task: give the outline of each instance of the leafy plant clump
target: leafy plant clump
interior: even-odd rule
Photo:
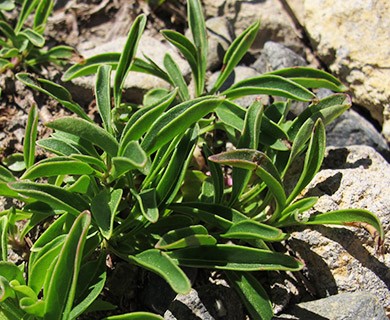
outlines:
[[[220,88],[251,45],[259,29],[259,23],[253,24],[231,44],[225,55],[222,71],[210,91],[205,90],[207,46],[207,36],[199,0],[188,0],[188,18],[193,41],[174,31],[167,30],[162,33],[182,54],[191,66],[195,92],[190,91],[174,60],[167,54],[161,67],[147,57],[135,58],[138,43],[146,24],[146,16],[140,15],[132,25],[123,52],[98,55],[71,67],[63,76],[64,81],[91,74],[96,74],[95,98],[102,124],[94,123],[64,87],[44,79],[36,79],[25,73],[18,73],[17,78],[28,86],[51,96],[76,115],[55,120],[45,124],[54,131],[51,137],[39,140],[36,145],[48,151],[48,159],[35,162],[35,145],[38,115],[36,106],[30,110],[24,145],[25,172],[18,178],[6,167],[0,166],[0,195],[18,200],[24,204],[22,208],[11,208],[0,213],[0,315],[7,319],[73,319],[96,310],[115,310],[116,306],[104,301],[102,294],[107,278],[106,257],[110,255],[154,272],[166,280],[175,292],[185,294],[191,290],[191,283],[180,267],[209,268],[221,270],[239,295],[253,319],[271,319],[273,314],[270,300],[256,276],[256,272],[270,270],[300,270],[304,265],[302,261],[273,250],[272,243],[288,238],[283,227],[319,224],[346,224],[360,222],[371,225],[383,240],[383,229],[376,216],[365,210],[353,209],[306,215],[316,202],[317,197],[303,198],[299,195],[320,169],[325,150],[325,126],[350,107],[349,97],[341,92],[319,101],[310,89],[324,87],[340,92],[345,88],[331,74],[307,68],[293,68],[280,70],[242,81],[221,92]],[[128,71],[146,72],[166,80],[174,89],[170,91],[157,88],[146,94],[142,105],[131,108],[123,102],[122,92]],[[25,263],[18,266],[7,261],[7,245],[24,241],[25,236],[46,221],[50,224],[33,244]],[[257,99],[247,108],[237,104],[234,100],[247,95],[264,95],[283,98],[264,106]],[[284,182],[292,165],[302,159],[303,168],[293,190],[286,190]],[[292,100],[308,102],[309,107],[293,120],[286,120]],[[143,312],[106,317],[106,319],[161,319],[159,315]],[[216,133],[223,133],[234,147],[231,151],[216,153]],[[202,149],[206,164],[200,171],[191,164],[197,147]],[[19,221],[27,221],[22,231],[16,227]]]
[[[14,0],[0,0],[0,74],[8,69],[21,70],[27,70],[29,69],[38,70],[37,66],[47,63],[61,64],[72,56],[74,50],[67,46],[56,46],[49,49],[44,48],[46,41],[43,35],[46,27],[47,20],[53,10],[54,0],[44,0],[40,1],[34,0],[12,1]],[[15,26],[7,17],[6,12],[14,10],[18,2],[21,2],[21,6]],[[29,20],[32,20],[31,27],[27,27]]]

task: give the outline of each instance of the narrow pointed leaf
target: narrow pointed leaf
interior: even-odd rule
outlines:
[[[170,54],[167,53],[164,58],[164,65],[171,80],[171,81],[174,85],[174,86],[178,88],[179,95],[182,101],[186,101],[190,99],[188,88],[181,71],[177,64],[176,63],[173,59]]]
[[[118,106],[121,98],[121,91],[123,87],[124,81],[131,65],[136,54],[137,49],[139,41],[146,24],[146,15],[139,15],[134,21],[130,30],[118,64],[113,84],[114,92],[115,105]]]
[[[57,155],[64,156],[71,156],[69,155],[80,153],[80,151],[76,148],[70,144],[62,140],[54,138],[45,138],[47,139],[42,139],[37,142],[37,145]]]
[[[17,23],[15,27],[15,32],[19,32],[22,28],[26,20],[33,10],[35,9],[39,2],[38,0],[24,0],[23,3],[21,10],[19,14]]]
[[[29,111],[28,117],[25,134],[23,149],[24,161],[27,169],[33,165],[35,160],[35,142],[37,137],[38,117],[38,110],[35,104]]]
[[[67,236],[64,244],[52,272],[50,284],[44,292],[45,300],[45,314],[44,319],[68,318],[73,304],[83,251],[84,246],[87,236],[89,226],[91,222],[91,215],[85,211],[78,216]]]
[[[104,64],[111,65],[113,69],[116,69],[121,55],[120,53],[103,53],[91,57],[84,60],[80,63],[76,64],[72,66],[63,74],[62,79],[64,82],[69,81],[79,77],[91,75],[97,72],[97,70],[100,66]]]
[[[161,114],[168,108],[175,98],[177,94],[177,90],[174,91],[166,95],[156,103],[148,107],[145,107],[136,112],[129,120],[124,129],[121,137],[119,151],[119,155],[121,155],[124,149],[130,141],[134,140],[138,140],[150,127]]]
[[[8,170],[8,169],[1,165],[0,166],[0,181],[5,182],[11,182],[16,180],[16,179],[12,173],[12,172]]]
[[[0,261],[7,261],[8,251],[8,220],[7,216],[0,216]]]
[[[111,67],[108,65],[104,65],[99,67],[97,73],[95,89],[96,103],[99,113],[103,123],[103,126],[108,133],[113,134],[113,130],[111,122],[111,97],[110,93],[111,89],[110,81],[111,71]]]
[[[73,101],[71,95],[67,89],[62,86],[48,80],[43,79],[39,79],[35,80],[29,77],[29,75],[25,73],[18,73],[16,76],[17,79],[26,85],[45,94],[46,94],[55,99],[61,104],[85,120],[92,122],[92,121],[81,107],[77,103]]]
[[[45,43],[45,38],[41,35],[33,30],[28,28],[27,28],[18,34],[24,35],[34,46],[39,47],[43,47]]]
[[[220,74],[211,91],[214,94],[224,83],[233,70],[241,60],[247,52],[255,39],[258,32],[261,22],[257,21],[246,29],[240,36],[236,38],[230,46],[225,54],[223,61],[223,68]]]
[[[148,190],[144,190],[138,194],[135,195],[136,198],[138,202],[138,204],[143,215],[147,220],[153,223],[157,222],[159,218],[159,213],[157,201],[156,189],[146,189]]]
[[[191,247],[172,251],[167,253],[171,259],[183,266],[207,268],[212,268],[224,270],[249,271],[272,270],[285,270],[296,271],[302,269],[303,263],[293,257],[271,251],[235,245],[224,245],[196,247]]]
[[[273,227],[269,225],[263,224],[253,220],[244,220],[236,223],[232,225],[226,233],[220,236],[224,238],[239,239],[261,239],[267,241],[281,241],[286,238],[286,234],[281,231],[280,229]]]
[[[338,92],[342,92],[348,90],[337,78],[330,74],[324,71],[307,67],[295,67],[291,68],[280,69],[266,74],[270,74],[282,76],[290,79],[306,87],[311,88],[327,88],[334,91]]]
[[[222,103],[223,99],[217,98],[208,98],[200,101],[198,100],[194,100],[190,102],[185,102],[174,107],[158,118],[146,135],[141,145],[147,154],[151,154],[176,136],[183,132],[193,124],[215,109],[218,105]]]
[[[34,30],[39,29],[40,29],[44,30],[48,18],[51,13],[54,6],[54,1],[52,0],[40,0],[39,3],[38,7],[37,7],[34,19]]]
[[[64,117],[45,124],[50,128],[54,129],[75,135],[81,137],[86,140],[106,151],[108,155],[113,156],[117,155],[118,148],[118,144],[116,140],[102,128],[92,123],[85,120],[71,117]]]
[[[238,105],[228,100],[226,100],[216,108],[215,111],[218,117],[218,119],[227,125],[230,126],[240,132],[242,132],[244,125],[244,119],[246,115],[246,110]]]
[[[112,235],[114,219],[116,214],[117,209],[121,200],[123,189],[116,189],[111,192],[106,189],[104,189],[92,199],[91,205],[91,209],[92,215],[104,238],[109,239]]]
[[[264,75],[255,77],[240,81],[221,94],[225,95],[227,99],[235,99],[249,95],[258,95],[263,94],[288,98],[300,101],[309,101],[316,97],[314,94],[304,87],[288,79],[274,75]]]
[[[146,164],[148,159],[146,154],[144,150],[142,149],[137,141],[132,141],[128,143],[123,152],[123,156],[116,157],[112,158],[113,165],[111,173],[114,179],[129,171],[135,169],[139,169],[143,168]]]
[[[213,155],[211,150],[210,150],[206,144],[204,144],[202,149],[204,153],[210,172],[213,183],[212,183],[214,190],[214,203],[221,203],[223,198],[224,186],[224,178],[221,166],[218,164],[214,162],[209,161],[208,158],[212,155]]]
[[[236,291],[241,298],[252,319],[272,320],[273,315],[273,310],[272,306],[271,301],[264,289],[255,277],[251,274],[246,272],[232,271],[226,271],[225,274],[226,274],[230,284]]]
[[[164,318],[159,315],[147,312],[141,312],[143,311],[139,312],[134,312],[126,314],[111,316],[105,318],[102,320],[163,320]]]
[[[153,272],[157,274],[167,281],[172,288],[175,292],[183,294],[187,294],[191,289],[191,284],[188,278],[182,270],[178,266],[169,256],[169,255],[156,249],[150,249],[134,256],[128,257],[138,265]]]

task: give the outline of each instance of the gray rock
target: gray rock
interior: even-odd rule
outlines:
[[[332,320],[386,320],[387,318],[383,307],[373,295],[365,292],[357,292],[353,293],[347,293],[339,294],[322,299],[313,301],[300,303],[289,310],[288,314],[285,314],[275,317],[275,319],[300,319],[321,320],[325,319]]]
[[[282,44],[270,41],[266,41],[259,57],[252,66],[252,68],[256,69],[258,72],[263,73],[289,67],[299,66],[303,66],[308,65],[304,58]]]
[[[318,297],[324,297],[338,293],[362,290],[370,292],[376,296],[385,307],[390,307],[390,252],[385,252],[379,256],[376,250],[377,243],[375,237],[362,228],[327,226],[314,226],[309,229],[301,228],[295,229],[288,241],[289,246],[305,261],[307,267],[304,271],[304,275],[313,288],[312,294]],[[344,148],[328,148],[323,167],[303,193],[304,196],[318,196],[319,200],[310,213],[352,208],[366,209],[376,214],[381,222],[385,231],[384,249],[390,245],[390,183],[390,165],[372,148],[365,146],[351,146]]]
[[[224,55],[232,41],[233,35],[230,25],[225,17],[214,17],[206,21],[206,26],[208,30],[208,51],[207,70],[214,71],[221,67]]]

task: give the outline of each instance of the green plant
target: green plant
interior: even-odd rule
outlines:
[[[350,102],[346,94],[336,94],[319,101],[308,88],[327,87],[339,92],[344,89],[339,81],[325,72],[304,68],[285,69],[240,82],[221,93],[217,92],[251,45],[260,25],[256,22],[234,41],[225,56],[223,70],[210,92],[205,92],[207,44],[203,17],[199,0],[189,0],[188,5],[189,23],[194,42],[173,31],[162,32],[180,51],[190,64],[195,85],[193,99],[173,59],[168,54],[164,60],[164,70],[149,59],[135,58],[138,43],[147,20],[142,14],[134,21],[122,54],[112,53],[96,56],[70,68],[64,75],[65,80],[88,74],[96,74],[95,97],[102,125],[92,121],[64,87],[44,79],[36,79],[25,73],[18,73],[17,78],[28,86],[51,96],[76,115],[55,120],[45,125],[54,130],[52,137],[40,140],[36,143],[54,156],[35,163],[35,135],[38,117],[36,107],[31,108],[24,145],[24,160],[26,171],[18,179],[6,168],[0,165],[0,195],[20,200],[25,204],[21,210],[13,208],[0,213],[1,256],[0,299],[0,314],[9,319],[73,319],[86,312],[115,308],[100,298],[107,277],[105,265],[106,256],[110,254],[158,274],[178,293],[188,293],[192,285],[180,267],[215,268],[224,272],[232,287],[236,289],[253,319],[270,319],[272,315],[271,301],[252,271],[269,270],[301,270],[303,262],[272,249],[272,242],[280,242],[289,236],[280,228],[296,225],[361,222],[373,225],[382,240],[383,231],[378,219],[370,212],[362,210],[343,210],[306,217],[304,213],[316,203],[316,198],[299,198],[300,193],[320,168],[325,148],[324,126],[350,107]],[[146,72],[167,80],[175,89],[169,91],[157,89],[145,95],[143,105],[130,109],[123,104],[122,91],[127,73],[132,70]],[[33,244],[27,264],[27,282],[18,267],[6,261],[7,240],[10,234],[21,243],[25,236],[44,221],[49,221],[50,225]],[[240,107],[233,99],[258,93],[288,98],[264,107],[258,100],[247,108]],[[305,158],[302,172],[293,190],[286,191],[283,182],[290,168],[305,153]],[[209,135],[215,140],[219,131],[225,134],[237,150],[214,154],[215,142],[206,144]],[[286,120],[291,100],[311,102],[310,106],[293,121]],[[201,145],[207,162],[205,171],[196,170],[191,163],[196,146]],[[107,317],[113,319],[159,319],[156,315],[140,313]],[[27,219],[27,223],[18,235],[15,229],[16,222]],[[224,171],[222,165],[233,166],[232,172]],[[232,187],[224,182],[231,177]],[[112,84],[110,75],[116,70]]]
[[[29,68],[34,68],[45,63],[51,63],[60,64],[69,59],[73,53],[73,49],[63,45],[50,48],[51,49],[44,49],[46,40],[43,35],[46,27],[47,20],[53,8],[54,4],[54,0],[45,0],[41,1],[35,0],[23,0],[21,8],[14,28],[2,12],[15,9],[15,2],[10,0],[2,0],[0,4],[0,73],[7,69],[26,70]],[[33,21],[31,28],[26,26],[26,20],[31,17]]]

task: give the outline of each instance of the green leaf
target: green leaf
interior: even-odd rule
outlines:
[[[35,46],[40,48],[44,46],[45,42],[45,38],[41,35],[33,30],[28,28],[27,28],[22,31],[22,32],[18,33],[24,36]]]
[[[256,95],[263,94],[288,98],[300,101],[309,101],[316,97],[314,94],[302,86],[288,79],[274,75],[264,75],[256,77],[243,80],[237,83],[222,93],[228,99],[235,99],[249,95]]]
[[[225,183],[223,174],[222,169],[220,165],[210,161],[207,159],[213,154],[206,144],[203,144],[203,145],[202,149],[208,165],[210,171],[214,193],[214,203],[221,204],[223,199],[224,185]]]
[[[83,60],[83,61],[70,67],[62,76],[62,81],[69,81],[79,77],[86,76],[96,73],[100,65],[106,64],[111,65],[113,69],[116,69],[121,55],[120,53],[102,53]]]
[[[286,238],[287,235],[277,228],[264,224],[258,222],[253,220],[244,220],[236,223],[232,225],[226,233],[220,236],[224,238],[237,239],[261,239],[267,241],[281,241]]]
[[[227,125],[239,131],[240,132],[242,132],[244,125],[244,119],[246,115],[246,110],[238,105],[228,100],[226,100],[216,108],[215,111],[220,121],[221,121]]]
[[[36,90],[48,95],[56,100],[65,107],[79,116],[85,120],[92,122],[92,121],[81,107],[77,103],[73,101],[71,95],[67,89],[62,86],[55,83],[51,81],[43,79],[39,79],[35,80],[30,77],[27,73],[18,73],[16,76],[17,79],[26,85]]]
[[[225,54],[223,61],[223,65],[222,70],[217,79],[211,90],[211,93],[215,93],[224,83],[233,70],[247,52],[251,46],[255,39],[259,29],[260,25],[260,21],[257,21],[247,28],[240,36],[236,38],[230,46]]]
[[[103,65],[98,68],[97,72],[96,83],[95,89],[96,103],[98,110],[103,122],[103,126],[108,133],[113,134],[113,130],[111,120],[111,97],[110,93],[111,87],[110,82],[111,70],[111,66],[107,65]]]
[[[147,61],[143,60],[139,58],[135,58],[130,68],[131,71],[140,72],[152,75],[158,77],[171,84],[172,85],[171,81],[167,73],[163,70],[151,59],[144,54],[144,56]]]
[[[138,140],[144,133],[148,131],[155,121],[171,104],[175,98],[177,94],[177,90],[172,91],[174,92],[169,93],[155,103],[147,107],[142,108],[136,112],[134,114],[129,120],[124,129],[121,137],[119,151],[119,155],[123,155],[123,150],[127,145],[129,143],[134,140]]]
[[[273,310],[271,302],[266,292],[262,286],[255,277],[251,274],[246,272],[232,271],[226,271],[225,273],[227,276],[230,285],[234,288],[241,298],[252,319],[272,320],[273,315]]]
[[[174,153],[172,155],[168,165],[156,188],[157,198],[159,208],[164,208],[168,204],[172,202],[180,188],[184,179],[186,171],[190,162],[197,139],[198,133],[198,128],[188,130],[175,149]]]
[[[0,166],[0,181],[7,182],[11,182],[16,180],[16,179],[12,173],[12,172],[8,170],[8,169],[1,165]]]
[[[71,156],[69,155],[80,153],[80,152],[77,148],[66,142],[62,140],[54,138],[45,138],[47,139],[42,139],[37,142],[37,145],[57,155],[62,156]]]
[[[116,215],[119,204],[120,203],[123,191],[122,189],[116,189],[110,192],[109,190],[104,189],[92,199],[91,205],[91,209],[92,215],[96,223],[104,238],[108,240],[110,239],[112,234],[115,215]]]
[[[250,149],[240,149],[237,150],[226,152],[209,157],[210,160],[221,164],[223,164],[254,171],[266,184],[276,200],[276,205],[275,214],[277,214],[284,209],[286,201],[286,196],[279,173],[272,162],[267,155],[259,151]]]
[[[112,160],[112,164],[111,179],[115,179],[119,177],[123,174],[131,170],[136,169],[140,169],[144,168],[147,162],[147,156],[137,141],[130,141],[127,145],[123,152],[123,156],[113,157]]]
[[[32,12],[38,4],[40,2],[37,0],[24,0],[22,6],[21,10],[19,14],[17,23],[15,27],[15,32],[18,33],[22,28],[25,22],[28,17]]]
[[[195,219],[199,219],[207,223],[226,231],[235,223],[244,220],[249,219],[244,215],[238,211],[232,208],[217,204],[210,204],[198,202],[189,203],[178,203],[170,204],[168,208],[175,212],[179,212],[194,217]]]
[[[9,184],[10,188],[18,193],[23,195],[45,203],[52,207],[55,210],[63,210],[73,214],[74,215],[79,215],[80,211],[86,209],[88,205],[82,198],[75,194],[67,191],[62,188],[47,184],[41,184],[29,182],[15,182]]]
[[[199,99],[196,99],[189,102],[185,102],[172,108],[157,119],[148,132],[141,144],[141,146],[148,155],[152,153],[171,140],[176,136],[182,133],[193,124],[215,109],[219,105],[222,103],[223,99],[219,98],[203,98]]]
[[[291,203],[300,192],[308,185],[320,168],[325,154],[326,142],[326,136],[325,127],[321,119],[318,119],[315,124],[312,135],[305,158],[303,170],[298,181],[295,186],[293,190],[289,196],[286,202],[287,204]]]
[[[166,53],[164,57],[164,65],[171,80],[171,81],[174,85],[174,86],[178,88],[179,95],[182,101],[186,101],[190,99],[188,88],[180,69],[176,63],[173,59],[170,54]]]
[[[69,316],[70,319],[75,319],[88,309],[89,306],[97,299],[101,292],[104,288],[106,281],[107,276],[106,271],[105,259],[105,255],[101,254],[99,258],[95,260],[89,261],[82,266],[80,270],[75,297],[76,297],[75,302],[76,306],[72,310]]]
[[[0,261],[0,275],[10,282],[10,281],[14,280],[18,280],[19,284],[25,285],[26,284],[23,276],[23,272],[13,263],[4,261]]]
[[[0,261],[7,261],[8,259],[8,227],[9,225],[7,216],[0,216]]]
[[[156,249],[150,249],[134,256],[129,256],[129,259],[133,261],[136,264],[157,274],[167,281],[172,288],[175,292],[183,294],[187,294],[191,289],[191,284],[188,278],[185,274],[177,265],[175,261],[170,258],[168,254]]]
[[[122,93],[121,93],[125,79],[134,58],[136,53],[139,41],[146,24],[146,15],[139,15],[134,21],[130,30],[124,47],[120,58],[116,72],[113,85],[114,93],[115,105],[118,106],[120,102]]]
[[[321,70],[314,69],[307,67],[294,67],[290,68],[281,69],[267,73],[268,74],[278,75],[284,77],[289,78],[295,82],[300,84],[308,88],[326,88],[338,92],[342,92],[348,90],[337,78],[326,72]]]
[[[12,28],[9,24],[2,20],[0,20],[0,32],[2,32],[7,39],[11,41],[13,46],[18,49],[20,49],[19,47],[21,46],[20,41],[17,37],[14,30]]]
[[[50,276],[51,280],[47,287],[44,288],[45,306],[45,312],[44,319],[68,319],[73,304],[83,251],[84,246],[88,232],[88,229],[91,222],[91,216],[87,211],[83,211],[76,219],[67,237]]]
[[[81,137],[86,140],[99,147],[106,152],[111,156],[116,156],[118,149],[118,144],[116,140],[108,133],[103,129],[95,124],[90,122],[83,119],[76,118],[72,117],[64,117],[53,121],[46,124],[49,128],[55,129]]]
[[[253,149],[257,149],[259,142],[259,137],[263,114],[263,107],[260,102],[256,101],[248,108],[244,122],[244,126],[241,133],[241,136],[238,142],[237,147],[238,149],[245,148]],[[234,167],[232,174],[233,184],[231,196],[230,201],[230,205],[233,205],[237,200],[245,189],[252,175],[252,171],[250,170]]]
[[[36,10],[34,21],[34,30],[42,30],[41,34],[44,31],[47,20],[53,9],[54,5],[54,1],[52,0],[41,0]]]
[[[135,195],[139,206],[142,213],[145,218],[149,221],[153,223],[157,222],[159,218],[159,213],[157,201],[156,189],[148,189],[140,192],[140,193]]]
[[[198,88],[200,81],[198,71],[197,54],[197,50],[193,43],[189,39],[183,35],[175,31],[171,30],[163,30],[161,32],[165,38],[179,50],[188,62],[190,66],[191,70],[193,74],[196,88]]]
[[[198,0],[187,0],[187,14],[189,25],[194,42],[197,54],[196,53],[197,63],[197,76],[193,78],[199,81],[196,84],[196,96],[199,96],[203,93],[206,75],[207,61],[208,45],[206,29],[205,21],[202,10],[201,2]]]
[[[218,242],[215,238],[208,234],[208,232],[206,228],[200,225],[193,226],[172,230],[165,234],[158,242],[155,246],[158,249],[166,250],[183,248],[195,246],[215,245]]]
[[[35,159],[35,142],[37,137],[38,117],[38,111],[36,105],[33,105],[30,110],[28,116],[26,127],[24,140],[23,151],[25,165],[27,169],[31,167],[34,163]]]
[[[4,0],[0,1],[0,10],[9,11],[14,9],[15,8],[15,4],[13,0]]]
[[[261,249],[251,248],[245,246],[231,245],[221,245],[196,247],[191,247],[172,251],[167,253],[170,258],[181,266],[219,269],[224,270],[249,271],[272,270],[282,270],[297,271],[303,268],[303,263],[295,258],[279,253]]]
[[[103,319],[104,320],[163,320],[164,318],[158,315],[152,313],[146,312],[131,312],[133,313],[129,313],[120,315],[110,316]]]
[[[23,154],[19,153],[13,153],[15,154],[10,154],[10,155],[3,159],[3,164],[9,168],[7,169],[9,169],[15,172],[19,172],[25,170],[26,167],[25,166],[24,158]]]

